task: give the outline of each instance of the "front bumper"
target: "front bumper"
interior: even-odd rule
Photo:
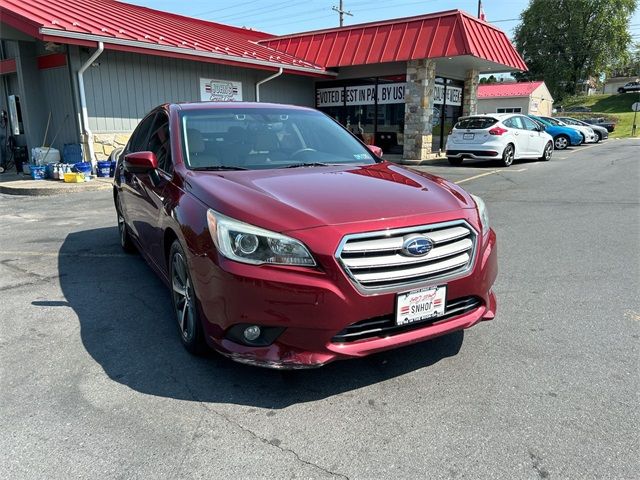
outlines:
[[[359,293],[333,257],[336,245],[342,234],[331,226],[296,232],[296,237],[310,246],[321,268],[317,269],[264,266],[258,267],[198,254],[191,259],[194,284],[199,301],[208,343],[222,354],[239,362],[274,368],[309,368],[321,366],[335,360],[361,357],[374,353],[411,344],[470,327],[483,320],[494,319],[497,301],[491,289],[497,274],[496,236],[492,230],[482,239],[478,239],[478,249],[472,270],[463,277],[435,283],[447,285],[447,301],[472,296],[479,300],[478,307],[441,321],[436,320],[426,324],[417,324],[411,328],[394,334],[370,337],[351,342],[339,342],[333,338],[347,327],[363,320],[394,316],[396,293],[364,295]],[[243,345],[229,339],[226,332],[239,322],[264,326],[284,327],[283,333],[270,345],[258,347]],[[318,245],[318,239],[326,239],[322,244],[330,245],[325,252]]]

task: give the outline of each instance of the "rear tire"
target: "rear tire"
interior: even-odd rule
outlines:
[[[116,196],[115,201],[116,205],[117,223],[121,248],[127,253],[132,254],[137,252],[136,247],[131,237],[126,221],[122,212],[122,208],[120,202],[119,196]]]
[[[569,146],[570,142],[569,138],[565,135],[558,135],[554,140],[554,148],[557,150],[563,150],[567,148]]]
[[[200,355],[207,351],[202,324],[199,313],[199,305],[194,291],[186,255],[179,241],[175,240],[171,247],[169,255],[169,276],[173,308],[180,332],[181,342],[186,350],[192,354]]]
[[[515,149],[513,144],[508,144],[503,151],[502,158],[502,164],[504,167],[508,167],[512,165],[514,160],[515,154]]]
[[[453,157],[447,157],[449,163],[454,166],[460,166],[463,162],[463,158]]]
[[[600,132],[596,132],[597,138],[596,143],[600,143],[603,139],[602,133]]]
[[[543,155],[538,159],[541,161],[549,161],[551,158],[553,150],[553,144],[552,142],[548,142],[543,151]]]

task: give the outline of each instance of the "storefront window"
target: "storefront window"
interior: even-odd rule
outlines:
[[[432,142],[432,151],[436,152],[444,149],[448,134],[458,119],[462,114],[462,95],[464,83],[459,81],[437,77],[434,92],[434,96]]]
[[[404,75],[386,77],[373,78],[350,81],[323,83],[321,87],[316,89],[316,107],[331,116],[368,144],[374,144],[381,147],[386,154],[402,154],[403,144],[404,114]]]

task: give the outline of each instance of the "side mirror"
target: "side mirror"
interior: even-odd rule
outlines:
[[[376,156],[381,158],[383,154],[383,152],[381,148],[377,146],[373,145],[367,145],[367,148]]]
[[[131,173],[150,173],[158,168],[158,162],[155,153],[148,151],[142,151],[140,152],[130,153],[124,156],[124,166],[125,170]]]

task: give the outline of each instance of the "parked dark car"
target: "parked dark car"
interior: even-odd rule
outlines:
[[[613,132],[615,128],[615,123],[607,120],[602,117],[596,117],[594,118],[585,118],[584,121],[589,124],[594,125],[600,126],[606,128],[608,132]]]
[[[569,106],[571,107],[566,107],[559,111],[568,112],[590,112],[592,111],[590,107],[584,106]]]
[[[629,82],[622,86],[617,89],[618,93],[636,92],[640,92],[640,81],[631,81],[633,82]]]
[[[330,117],[313,109],[275,104],[212,102],[162,105],[145,117],[134,131],[116,169],[113,192],[122,249],[139,251],[169,288],[182,344],[193,353],[207,345],[236,361],[273,368],[310,368],[340,359],[357,358],[465,329],[495,316],[496,300],[492,287],[497,274],[496,240],[483,201],[445,179],[383,161],[379,147],[367,146]]]

